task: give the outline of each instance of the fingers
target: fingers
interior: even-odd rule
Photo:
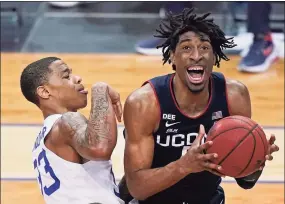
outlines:
[[[225,177],[225,175],[219,172],[220,170],[221,172],[222,168],[220,165],[212,163],[211,161],[213,161],[213,160],[218,158],[218,154],[214,153],[210,153],[212,154],[201,154],[197,156],[197,160],[198,159],[202,161],[202,165],[205,170],[210,172],[216,175],[221,177]]]
[[[115,115],[118,121],[120,122],[120,117],[118,109],[116,105],[113,105],[113,110],[114,108]]]
[[[122,112],[122,106],[120,102],[121,101],[118,102],[115,104],[113,106],[116,117],[119,122],[121,122]]]
[[[274,143],[276,139],[275,135],[273,134],[271,134],[270,139],[268,141],[269,146],[268,153],[265,157],[265,159],[270,161],[273,160],[273,156],[271,155],[274,151],[275,152],[279,151],[279,147],[275,144]]]
[[[270,153],[270,155],[266,155],[265,159],[266,157],[266,160],[272,161],[270,160],[273,160],[273,157]]]
[[[208,149],[209,147],[213,145],[213,141],[209,141],[197,147],[195,150],[196,153],[199,153],[203,151]]]
[[[207,171],[211,172],[211,173],[221,177],[225,178],[226,175],[223,174],[215,170],[211,169],[207,169]]]
[[[274,159],[273,158],[272,153],[278,151],[279,151],[279,147],[277,145],[273,144],[270,148],[269,150],[269,154],[265,156],[265,159],[270,161]]]
[[[205,130],[203,125],[201,124],[199,129],[199,133],[196,139],[197,140],[196,143],[197,141],[200,145],[200,143],[202,139],[205,135]]]
[[[117,112],[117,118],[119,122],[121,122],[122,112],[122,105],[120,101],[118,101],[116,105],[117,107],[118,112],[117,110],[118,114]]]
[[[205,161],[201,163],[203,164],[202,165],[205,169],[209,170],[207,169],[221,170],[222,170],[222,167],[220,165],[212,163],[209,161]]]
[[[263,165],[259,167],[259,170],[262,171],[264,167],[264,165]]]
[[[273,144],[269,147],[269,152],[265,157],[265,159],[269,161],[273,160],[273,158],[272,153],[275,152],[279,151],[279,147],[277,145]],[[274,144],[274,141],[273,142]]]
[[[199,159],[205,161],[213,160],[218,158],[218,154],[214,153],[210,153],[212,154],[201,154],[196,157]]]
[[[201,124],[200,123],[199,132],[199,136],[202,136],[202,138],[205,134],[205,129],[203,125]]]
[[[108,87],[109,93],[108,91],[109,95],[109,96],[111,100],[112,104],[115,104],[120,101],[120,94],[111,87],[109,85]]]
[[[221,171],[222,169],[223,168],[219,165],[212,163],[208,161],[207,161],[203,163],[203,167],[206,168],[204,169],[214,174],[219,176],[223,177],[226,175],[224,175],[218,171]]]
[[[271,136],[269,140],[269,144],[272,145],[273,145],[276,139],[275,135],[273,134],[271,134]]]
[[[200,123],[199,133],[192,145],[192,146],[195,145],[193,146],[197,145],[196,146],[200,144],[201,144],[201,142],[203,138],[205,135],[205,129],[203,125],[201,124]]]
[[[279,151],[279,147],[276,145],[274,144],[270,146],[269,154],[270,152],[270,154],[274,152]]]
[[[225,175],[219,172],[220,170],[221,172],[222,168],[221,166],[217,164],[211,163],[211,160],[218,158],[218,155],[215,153],[211,153],[213,154],[207,154],[203,155],[201,154],[198,159],[201,160],[203,160],[202,165],[205,170],[210,172],[216,175],[221,177],[225,177]]]

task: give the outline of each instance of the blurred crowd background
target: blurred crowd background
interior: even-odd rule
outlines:
[[[1,52],[33,52],[98,53],[136,53],[144,55],[161,55],[161,50],[155,48],[161,41],[153,37],[155,30],[159,23],[166,15],[167,10],[176,13],[181,11],[186,7],[196,7],[198,13],[211,12],[215,22],[223,28],[227,36],[235,36],[235,41],[238,46],[226,52],[230,54],[241,55],[241,60],[237,67],[238,71],[255,72],[262,72],[268,69],[277,57],[284,58],[284,2],[233,2],[218,2],[180,1],[136,2],[108,2],[94,1],[92,2],[1,2]]]

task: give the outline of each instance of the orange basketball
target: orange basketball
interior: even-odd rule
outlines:
[[[260,125],[255,122],[251,119],[246,117],[240,116],[230,116],[225,118],[224,118],[215,123],[213,127],[209,130],[206,141],[213,140],[213,144],[207,151],[207,153],[218,153],[218,158],[211,162],[221,165],[223,169],[219,172],[225,175],[237,178],[246,176],[256,171],[265,161],[265,157],[267,153],[268,147],[266,136]]]

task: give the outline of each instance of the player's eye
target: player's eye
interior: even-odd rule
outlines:
[[[190,47],[186,45],[187,46],[183,46],[182,49],[186,50],[190,49]]]

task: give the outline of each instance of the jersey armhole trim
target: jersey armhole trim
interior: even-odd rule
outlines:
[[[156,103],[159,109],[159,114],[158,129],[161,121],[162,114],[161,107],[160,105],[158,96],[154,86],[151,81],[146,81],[144,84],[144,85],[148,83],[149,83],[155,95],[156,101]],[[154,130],[154,134],[156,131],[158,130]]]
[[[48,132],[44,137],[43,139],[43,143],[45,146],[45,141],[47,137],[51,132],[55,125],[56,124],[58,123],[59,119],[63,118],[62,117],[62,114],[61,116],[57,118],[54,122],[52,126]]]
[[[45,145],[45,140],[46,138],[51,132],[54,127],[54,126],[59,120],[60,119],[63,117],[61,116],[62,117],[58,117],[58,119],[56,119],[51,128],[45,137],[44,136],[42,143],[43,141],[42,147],[43,149],[59,159],[60,160],[64,162],[68,162],[70,165],[79,166],[77,165],[82,165],[82,164],[74,162],[69,161],[61,157],[51,150]]]
[[[227,106],[227,109],[230,116],[233,115],[231,113],[229,101],[228,94],[228,90],[226,77],[224,76],[225,90],[225,94]]]

